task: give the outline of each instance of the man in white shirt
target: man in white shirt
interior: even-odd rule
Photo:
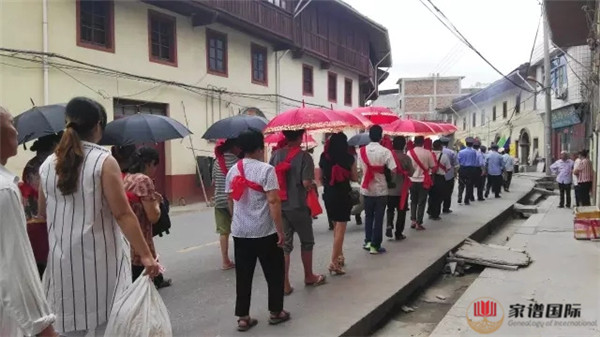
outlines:
[[[365,219],[365,243],[363,248],[373,254],[385,253],[385,249],[381,245],[383,234],[383,222],[387,202],[388,188],[388,181],[386,180],[385,173],[386,168],[393,172],[396,168],[396,163],[391,151],[379,144],[383,135],[383,131],[380,125],[374,125],[369,131],[369,136],[372,142],[360,149],[358,157],[359,159],[358,163],[364,173],[361,188],[361,193],[364,197]]]
[[[17,186],[18,178],[4,167],[9,159],[17,154],[17,134],[12,117],[5,109],[0,106],[0,252],[0,336],[20,336],[24,334],[28,336],[58,336],[52,325],[55,320],[44,295],[32,250],[26,231],[26,222],[19,191]]]
[[[510,154],[509,152],[502,148],[501,150],[500,148],[500,153],[502,154],[504,162],[504,169],[505,175],[503,183],[503,185],[505,192],[509,192],[510,187],[514,170],[514,159]]]
[[[433,185],[429,192],[429,219],[434,220],[441,220],[440,216],[442,209],[442,204],[447,193],[446,177],[445,177],[451,166],[451,161],[448,155],[443,150],[442,143],[439,139],[432,143],[435,167],[432,170]]]
[[[422,230],[426,229],[422,226],[427,200],[428,192],[432,184],[430,173],[430,169],[435,168],[435,163],[432,152],[423,148],[424,142],[424,137],[420,136],[414,138],[414,148],[408,152],[408,156],[411,158],[415,171],[411,178],[412,183],[410,191],[411,197],[411,204],[410,208],[412,221],[411,228],[415,228],[418,230]]]

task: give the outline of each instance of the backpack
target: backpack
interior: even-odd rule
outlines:
[[[162,237],[164,232],[166,235],[170,234],[171,222],[169,214],[170,206],[169,201],[163,197],[163,202],[161,202],[159,206],[161,212],[159,220],[153,225],[153,236],[158,236]]]

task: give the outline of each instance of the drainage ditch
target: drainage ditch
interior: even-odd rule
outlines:
[[[472,265],[460,276],[455,276],[448,273],[440,274],[423,287],[414,292],[405,302],[397,304],[389,316],[384,320],[382,325],[370,335],[378,337],[399,336],[424,337],[428,336],[467,289],[477,278],[484,268],[483,266]],[[504,245],[527,219],[515,210],[511,210],[503,219],[485,234],[483,239],[479,238],[479,242],[500,245]],[[518,202],[522,205],[537,205],[547,198],[544,194],[534,190]]]

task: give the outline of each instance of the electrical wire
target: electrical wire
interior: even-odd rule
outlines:
[[[485,62],[494,70],[503,77],[514,85],[526,91],[531,92],[536,91],[522,86],[511,79],[503,73],[478,51],[466,38],[447,17],[431,0],[419,0],[424,7],[425,7],[454,35],[468,47],[472,50]],[[434,8],[432,9],[424,2],[426,1]]]

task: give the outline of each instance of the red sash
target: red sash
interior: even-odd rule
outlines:
[[[366,165],[366,169],[362,185],[362,188],[368,189],[370,184],[375,177],[375,173],[384,174],[384,166],[371,166],[370,162],[366,153],[366,147],[361,147],[360,152],[361,158],[365,165]]]
[[[219,168],[221,172],[225,175],[227,175],[228,169],[227,171],[226,162],[223,153],[222,153],[216,149],[215,150],[215,155],[217,162]]]
[[[334,184],[338,182],[343,182],[349,179],[350,177],[350,171],[337,164],[336,164],[332,166],[331,172],[331,176],[329,184],[330,184],[330,186],[336,185]]]
[[[34,187],[29,184],[25,182],[20,182],[18,185],[19,188],[23,198],[27,199],[32,196],[34,196],[37,200],[38,192]]]
[[[141,202],[141,200],[138,196],[133,193],[129,191],[126,191],[126,195],[128,200],[130,203]],[[127,174],[125,173],[121,173],[122,179],[124,180]]]
[[[416,162],[419,167],[423,172],[424,178],[423,182],[423,186],[425,189],[429,189],[433,186],[433,182],[427,168],[425,167],[416,154],[413,148],[409,152],[414,161]]]
[[[400,199],[399,210],[404,210],[405,208],[409,190],[412,184],[408,172],[403,169],[401,164],[395,152],[391,151],[396,164],[396,174],[403,175],[403,185],[401,191]]]
[[[275,166],[275,169],[280,189],[279,191],[280,199],[285,202],[288,198],[287,193],[287,174],[291,168],[291,162],[296,155],[301,152],[301,147],[295,147],[293,148],[289,148],[286,158],[281,162]]]
[[[243,165],[243,160],[239,160],[237,163],[237,167],[239,172],[238,176],[234,177],[231,183],[231,190],[232,188],[231,196],[233,200],[239,201],[245,192],[246,188],[250,188],[256,191],[264,193],[265,192],[262,186],[254,182],[247,180],[245,176]]]

